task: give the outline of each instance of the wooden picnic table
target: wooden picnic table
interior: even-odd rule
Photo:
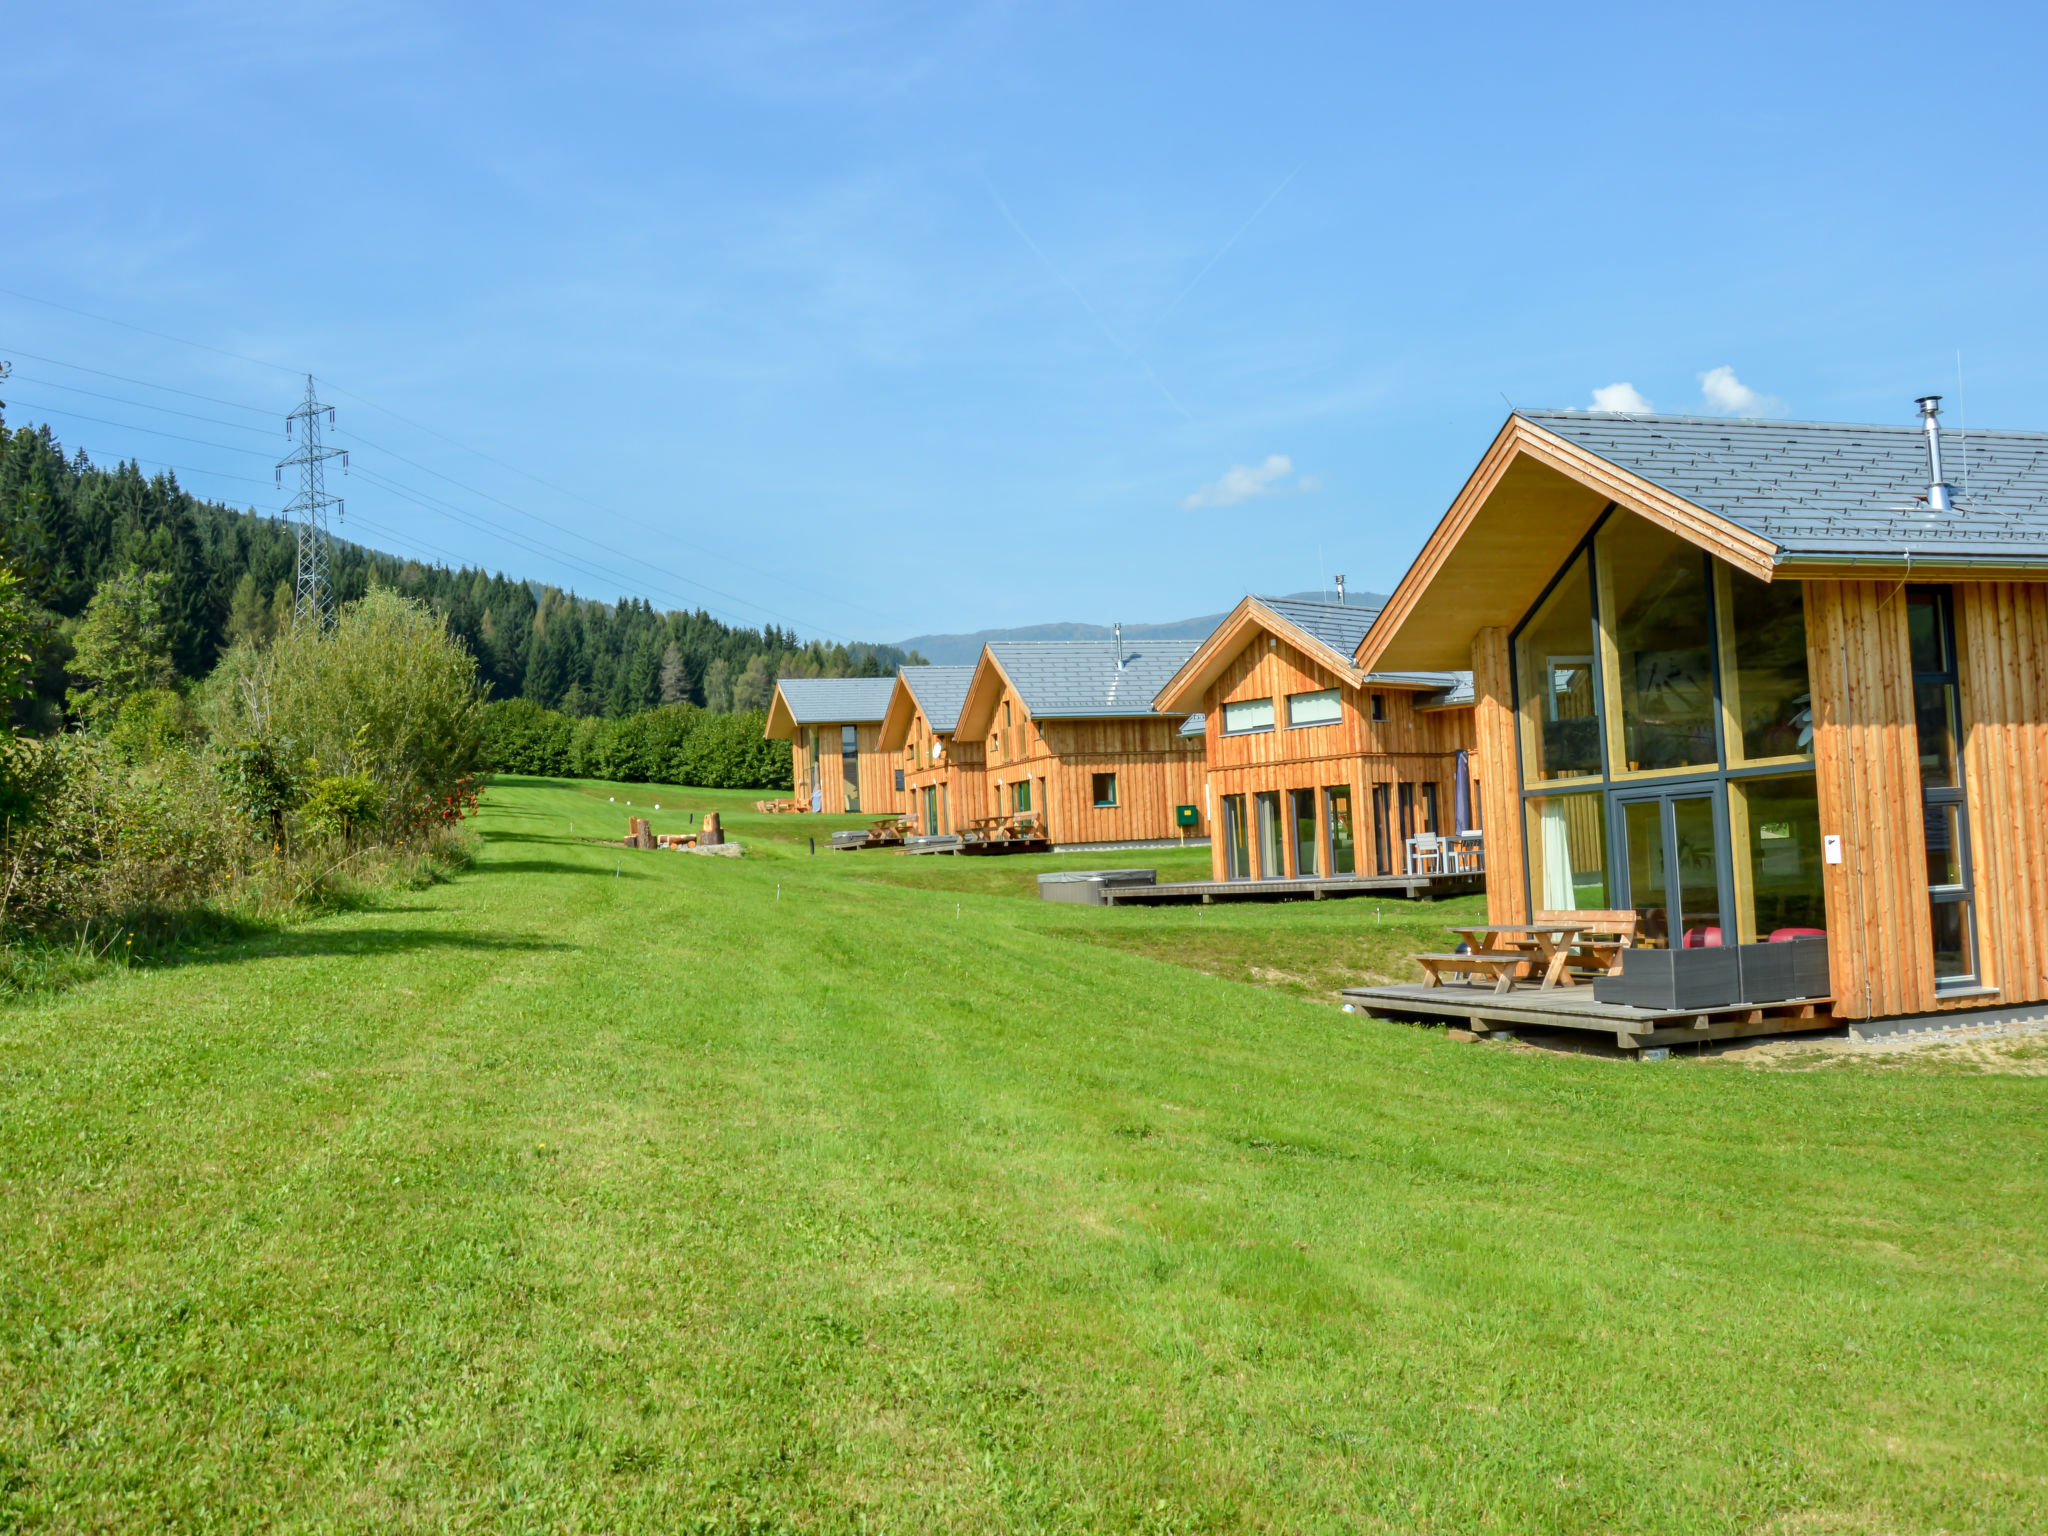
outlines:
[[[1449,929],[1471,945],[1470,953],[1416,956],[1426,973],[1425,985],[1441,985],[1444,971],[1483,972],[1496,976],[1495,992],[1510,992],[1521,969],[1541,967],[1540,991],[1576,984],[1568,969],[1576,941],[1587,925],[1572,923],[1542,922],[1521,924],[1477,925]]]

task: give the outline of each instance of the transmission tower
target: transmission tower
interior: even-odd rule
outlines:
[[[343,516],[343,500],[324,491],[324,463],[339,456],[345,473],[348,466],[347,450],[322,445],[319,418],[324,411],[330,426],[334,424],[334,409],[317,401],[312,378],[309,374],[304,402],[287,417],[287,438],[297,438],[297,449],[277,465],[277,480],[281,488],[283,469],[297,465],[301,490],[285,511],[299,524],[294,613],[294,626],[311,626],[324,630],[334,623],[334,601],[329,574],[330,544],[327,515],[329,506]]]

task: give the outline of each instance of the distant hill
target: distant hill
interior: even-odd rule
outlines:
[[[1052,623],[1009,629],[995,629],[965,634],[922,635],[895,643],[897,649],[918,652],[933,664],[963,665],[975,663],[984,644],[991,641],[1026,640],[1049,641],[1113,639],[1113,626],[1078,623]],[[1204,640],[1225,617],[1225,612],[1156,624],[1124,624],[1125,640]],[[1349,593],[1346,606],[1372,608],[1383,606],[1387,599],[1383,593]],[[1318,591],[1283,595],[1296,601],[1333,601],[1334,593]]]

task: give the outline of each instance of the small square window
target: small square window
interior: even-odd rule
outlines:
[[[900,793],[905,790],[905,770],[898,768],[894,772],[895,790]]]
[[[1110,808],[1117,806],[1117,776],[1113,773],[1097,773],[1092,775],[1093,804],[1099,808]]]
[[[1374,721],[1385,721],[1387,717],[1385,705],[1385,695],[1381,693],[1371,693],[1370,698],[1370,718]]]

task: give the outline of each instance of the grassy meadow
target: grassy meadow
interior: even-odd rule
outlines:
[[[1051,865],[1156,864],[1163,879],[1206,873],[1206,852],[970,861],[821,851],[844,818],[756,817],[740,793],[512,779],[486,795],[475,867],[447,883],[0,1009],[0,1530],[1871,1532],[2048,1529],[2048,1079],[1951,1071],[1757,1070],[1714,1059],[1637,1063],[1474,1044],[1338,1011],[1335,986],[1392,975],[1473,902],[1102,910],[1037,902],[1033,874]],[[748,850],[738,861],[608,848],[633,813],[676,831],[714,807]]]

